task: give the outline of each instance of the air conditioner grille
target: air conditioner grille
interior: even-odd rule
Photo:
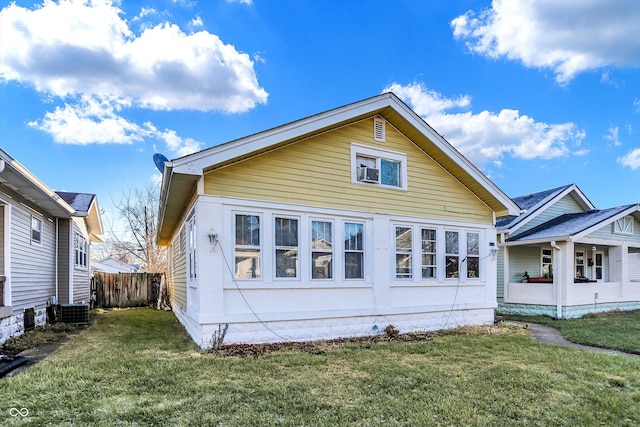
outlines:
[[[61,321],[65,323],[84,324],[88,323],[89,317],[88,313],[89,311],[89,306],[86,304],[60,304]]]

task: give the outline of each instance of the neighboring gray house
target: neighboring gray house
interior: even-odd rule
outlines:
[[[543,314],[558,318],[574,318],[589,313],[613,310],[628,310],[640,308],[640,208],[637,203],[598,211],[577,186],[572,184],[512,199],[522,210],[522,215],[498,219],[496,226],[500,250],[498,260],[498,302],[500,311],[523,314]],[[526,271],[529,277],[522,277]]]
[[[4,343],[9,337],[23,333],[26,326],[46,324],[46,307],[53,303],[65,304],[87,302],[90,295],[90,252],[91,242],[101,241],[102,227],[96,195],[79,193],[54,192],[16,160],[0,149],[0,343]]]

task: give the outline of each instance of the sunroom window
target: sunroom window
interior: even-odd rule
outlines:
[[[344,223],[344,275],[345,279],[364,279],[364,224],[358,223]]]
[[[255,279],[261,277],[260,248],[260,217],[257,215],[236,214],[235,219],[235,278]]]

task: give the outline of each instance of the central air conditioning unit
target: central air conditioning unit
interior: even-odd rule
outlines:
[[[60,321],[65,323],[82,324],[87,324],[89,320],[89,304],[59,304],[60,316]]]
[[[358,181],[364,182],[377,183],[379,182],[379,170],[375,168],[365,167],[359,167],[358,170]]]

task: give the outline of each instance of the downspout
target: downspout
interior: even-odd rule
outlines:
[[[60,245],[59,238],[59,218],[56,217],[55,222],[55,232],[56,236],[55,253],[55,299],[54,304],[58,304],[59,294],[59,243]]]
[[[558,275],[554,273],[553,278],[554,285],[556,286],[556,319],[562,319],[562,292],[561,281],[558,277]],[[551,241],[550,244],[553,250],[554,250],[553,263],[552,265],[559,265],[559,253],[561,249],[556,243],[556,241]]]

